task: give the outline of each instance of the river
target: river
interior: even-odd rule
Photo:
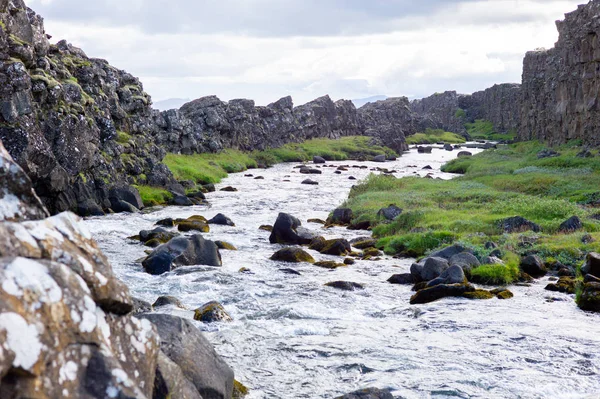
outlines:
[[[291,267],[268,259],[281,246],[268,244],[269,233],[258,229],[260,225],[273,224],[279,212],[290,213],[327,238],[353,238],[366,233],[337,228],[324,230],[321,225],[306,223],[309,218],[324,218],[346,199],[354,182],[349,175],[361,180],[371,173],[369,169],[352,168],[340,175],[334,173],[336,168],[323,168],[323,175],[300,175],[292,164],[281,164],[272,168],[231,175],[216,187],[234,186],[239,192],[215,192],[207,195],[212,207],[168,207],[149,213],[113,215],[86,219],[85,223],[111,262],[116,273],[130,288],[133,295],[152,303],[160,295],[177,296],[189,310],[170,308],[159,310],[192,319],[194,308],[213,300],[221,302],[235,321],[228,323],[205,324],[195,322],[235,371],[236,378],[250,388],[249,398],[330,398],[364,387],[390,388],[397,398],[579,398],[600,396],[599,315],[579,311],[571,296],[544,291],[547,279],[540,279],[530,287],[510,287],[516,297],[509,300],[470,301],[466,299],[448,298],[427,305],[409,306],[410,286],[391,285],[385,281],[393,274],[407,272],[413,260],[386,257],[380,261],[358,261],[355,265],[331,271],[308,264],[292,265],[302,275],[289,275],[278,270]],[[143,257],[146,248],[127,239],[165,217],[187,217],[197,214],[210,218],[218,213],[224,213],[236,223],[235,227],[211,226],[211,232],[203,235],[209,239],[226,241],[235,245],[239,251],[221,251],[224,266],[182,276],[172,273],[161,276],[149,276],[135,260]],[[367,162],[329,162],[335,165],[364,165],[398,170],[397,177],[428,174],[447,179],[453,176],[440,172],[441,165],[456,156],[456,152],[435,149],[432,154],[418,154],[415,149],[393,162],[378,164]],[[365,290],[344,292],[323,285],[337,279],[365,284]],[[319,182],[318,187],[299,184],[308,177]],[[317,260],[335,260],[339,258],[312,253]],[[246,175],[262,176],[265,180],[256,180]],[[248,268],[252,272],[240,273],[240,268]],[[429,164],[434,170],[421,170]]]

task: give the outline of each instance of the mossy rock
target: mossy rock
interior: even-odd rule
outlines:
[[[348,255],[351,251],[351,247],[349,243],[346,239],[335,239],[331,240],[327,240],[323,248],[319,252],[323,254],[338,256],[344,256]]]
[[[249,392],[248,388],[238,381],[234,380],[233,394],[232,398],[235,399],[240,399],[246,396]]]
[[[227,242],[223,241],[215,241],[215,243],[219,249],[226,250],[237,251],[237,248],[233,245]]]
[[[314,250],[319,252],[324,249],[327,244],[327,240],[323,237],[320,236],[315,238],[310,242],[309,249]]]
[[[351,258],[348,258],[344,259],[344,264],[347,265],[353,265],[357,262],[353,259]]]
[[[513,298],[514,296],[514,295],[511,291],[507,290],[505,290],[495,294],[498,299],[503,299],[501,300]]]
[[[314,263],[314,265],[320,267],[330,269],[336,269],[341,267],[345,267],[346,265],[342,263],[338,263],[334,261],[321,261]]]
[[[327,224],[325,223],[327,222],[321,219],[314,218],[312,219],[308,219],[307,222],[310,223],[314,223],[323,225]]]
[[[194,315],[194,320],[201,321],[207,323],[218,322],[220,321],[229,322],[233,320],[220,303],[215,301],[207,303],[195,310]]]
[[[552,283],[547,285],[545,289],[549,291],[558,292],[569,294],[573,294],[576,292],[577,280],[571,277],[561,277],[556,283]]]
[[[210,227],[205,223],[201,221],[193,221],[185,220],[187,221],[183,221],[178,224],[178,230],[182,232],[197,231],[201,232],[206,233],[210,232]]]
[[[159,239],[155,238],[152,239],[144,243],[144,245],[153,248],[155,248],[161,245],[162,243]]]
[[[382,252],[380,251],[376,248],[368,248],[363,251],[363,256],[366,257],[377,257],[382,255]]]
[[[184,220],[189,221],[199,221],[204,223],[208,223],[208,220],[204,217],[200,215],[194,215]]]
[[[228,192],[236,192],[239,190],[233,187],[229,186],[227,187],[223,188],[219,191]]]
[[[583,284],[583,289],[581,295],[577,299],[577,304],[580,309],[590,311],[600,312],[600,283],[596,282],[591,282]]]
[[[275,253],[270,259],[275,261],[279,261],[293,263],[300,263],[304,262],[311,263],[315,263],[315,259],[307,252],[300,248],[291,247],[287,247],[280,250]]]
[[[466,292],[461,295],[465,298],[470,299],[490,299],[494,298],[494,295],[489,291],[480,289],[476,289],[475,291]]]
[[[259,228],[259,230],[267,231],[268,232],[272,232],[273,230],[273,226],[269,225],[261,225]]]
[[[370,240],[366,240],[354,243],[353,246],[354,247],[363,250],[370,248],[374,248],[376,245],[377,241],[373,239],[368,239]]]

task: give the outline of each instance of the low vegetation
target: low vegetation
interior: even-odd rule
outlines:
[[[508,283],[518,276],[519,256],[535,253],[548,262],[557,262],[574,267],[580,264],[587,252],[600,250],[600,215],[594,206],[600,205],[600,157],[587,153],[593,157],[582,158],[581,148],[573,144],[556,149],[559,154],[553,157],[537,158],[546,147],[537,142],[527,142],[487,151],[472,157],[454,160],[443,168],[446,172],[463,173],[461,177],[447,181],[411,177],[400,179],[387,176],[372,176],[353,189],[345,206],[351,207],[359,221],[370,220],[374,226],[373,233],[387,254],[401,254],[409,256],[423,256],[434,249],[457,241],[471,248],[480,256],[486,256],[491,251],[483,246],[488,242],[496,242],[506,265],[483,266],[473,272],[479,280]],[[521,216],[541,226],[541,233],[506,234],[498,221],[513,216]],[[393,203],[404,209],[404,213],[392,223],[385,223],[377,217],[378,210]],[[578,216],[583,222],[584,230],[570,234],[558,233],[560,224],[572,216]]]
[[[428,128],[425,132],[421,133],[417,133],[413,135],[406,138],[407,144],[433,144],[437,143],[460,144],[466,142],[465,138],[455,133],[447,132],[441,129],[432,129]]]
[[[466,123],[465,126],[470,137],[474,140],[508,141],[513,141],[516,137],[516,131],[512,130],[506,133],[498,133],[495,129],[493,123],[490,121],[480,119],[482,120],[477,120],[472,123]]]
[[[189,180],[199,184],[218,183],[230,173],[240,172],[260,166],[271,166],[278,163],[287,162],[303,162],[310,161],[315,156],[320,156],[328,160],[369,159],[378,155],[397,156],[394,152],[388,148],[369,144],[372,138],[366,137],[344,137],[338,140],[324,139],[315,139],[300,143],[287,144],[279,148],[265,150],[248,153],[232,150],[226,150],[216,154],[204,154],[184,155],[168,154],[164,161],[177,180]]]
[[[168,203],[173,197],[173,196],[169,191],[155,187],[144,185],[137,185],[135,186],[138,190],[145,206],[154,206]]]

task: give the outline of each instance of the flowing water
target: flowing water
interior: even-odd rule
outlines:
[[[233,318],[234,322],[206,325],[195,321],[234,370],[238,379],[250,388],[249,398],[329,398],[364,387],[390,388],[395,396],[401,398],[564,398],[600,397],[599,315],[579,311],[570,296],[545,291],[546,278],[529,287],[510,287],[516,296],[509,300],[472,301],[465,299],[448,298],[427,305],[409,306],[410,286],[391,285],[385,281],[393,274],[407,272],[413,260],[385,258],[381,261],[360,261],[349,267],[331,271],[308,264],[292,265],[301,275],[284,274],[280,269],[291,267],[268,259],[281,246],[268,244],[269,233],[258,229],[260,225],[274,223],[279,212],[294,214],[308,227],[329,238],[365,235],[340,228],[324,230],[321,225],[306,223],[309,218],[324,218],[345,200],[354,181],[347,179],[351,175],[361,180],[371,173],[368,169],[351,168],[341,175],[334,174],[335,168],[323,168],[323,175],[310,175],[320,186],[300,185],[307,176],[299,174],[292,164],[281,164],[270,169],[245,172],[265,177],[260,181],[240,174],[232,174],[217,187],[234,186],[239,192],[218,192],[207,195],[212,207],[169,207],[147,214],[121,214],[89,219],[85,222],[109,258],[118,276],[127,283],[134,295],[151,303],[160,295],[176,295],[189,310],[169,308],[160,310],[192,319],[195,308],[209,301],[220,301]],[[205,268],[192,274],[153,276],[146,274],[135,260],[144,256],[145,248],[126,239],[144,229],[151,229],[157,220],[167,217],[188,217],[197,213],[209,218],[218,213],[226,214],[236,223],[236,227],[212,226],[206,238],[235,244],[239,251],[222,251],[223,268]],[[456,152],[434,150],[432,154],[417,154],[414,150],[396,161],[383,164],[348,162],[331,162],[336,165],[365,165],[398,170],[397,177],[433,172],[435,177],[451,178],[439,170],[441,165],[456,156]],[[363,291],[346,292],[323,286],[337,279],[365,284]],[[340,260],[334,257],[312,253],[317,260]],[[421,170],[426,165],[432,165],[433,171]],[[242,267],[250,269],[251,273],[238,272]]]

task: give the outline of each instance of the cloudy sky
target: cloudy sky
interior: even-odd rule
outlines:
[[[297,105],[328,93],[333,98],[355,99],[377,95],[421,97],[449,89],[468,94],[502,82],[520,82],[523,55],[526,51],[541,47],[552,47],[558,36],[554,22],[586,0],[149,0],[26,0],[27,4],[46,19],[46,31],[57,41],[64,38],[81,48],[91,57],[104,58],[114,65],[139,77],[155,102],[170,98],[193,98],[214,94],[225,100],[236,98],[253,98],[259,104],[266,104],[291,94]]]

